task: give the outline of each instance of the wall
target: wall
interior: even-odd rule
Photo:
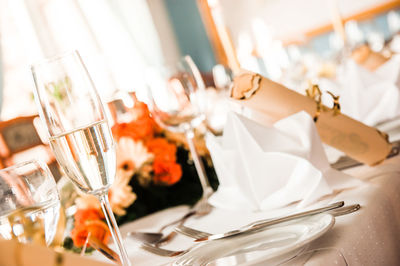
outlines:
[[[201,72],[210,72],[213,66],[216,64],[214,54],[201,19],[197,5],[195,0],[165,0],[166,6],[172,26],[174,30],[178,45],[182,55],[188,54],[191,55]]]
[[[332,14],[332,7],[336,1],[332,0],[253,0],[249,1],[243,0],[219,0],[223,10],[224,19],[232,33],[235,42],[240,32],[245,31],[249,31],[253,19],[257,17],[262,19],[265,23],[273,28],[276,37],[280,39],[286,39],[295,37],[302,38],[302,33],[331,22]],[[343,17],[345,17],[372,7],[392,1],[390,0],[337,0],[338,7]]]

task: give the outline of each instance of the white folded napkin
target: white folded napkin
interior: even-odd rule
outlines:
[[[390,60],[389,60],[385,63],[375,70],[375,74],[376,74],[381,77],[381,78],[394,83],[399,89],[400,87],[400,54],[396,54],[392,56]]]
[[[360,185],[361,181],[331,168],[328,162],[312,118],[306,112],[300,112],[277,122],[273,127],[265,127],[238,114],[231,112],[228,117],[223,136],[219,137],[208,135],[206,140],[220,183],[218,190],[211,196],[210,203],[219,208],[234,210],[268,210],[284,206],[294,202],[300,201],[299,208],[314,202],[322,196],[330,194],[335,191]]]
[[[391,119],[400,115],[400,56],[396,55],[372,72],[361,66],[352,60],[347,60],[338,73],[338,79],[334,82],[330,82],[326,80],[321,81],[320,87],[324,90],[328,90],[340,96],[341,112],[370,126],[374,126],[380,122]]]

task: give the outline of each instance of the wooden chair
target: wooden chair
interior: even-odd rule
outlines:
[[[41,160],[47,163],[57,182],[61,175],[58,164],[53,154],[48,145],[44,143],[37,130],[37,125],[39,118],[36,114],[35,116],[18,117],[7,121],[0,121],[0,167],[4,168],[20,162],[35,159]]]

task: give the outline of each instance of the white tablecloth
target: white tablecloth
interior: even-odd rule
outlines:
[[[349,170],[348,172],[366,181],[366,185],[356,189],[341,192],[332,199],[343,200],[347,203],[361,203],[362,209],[356,213],[349,215],[337,218],[336,223],[332,230],[312,243],[310,249],[316,249],[322,247],[333,247],[340,251],[344,256],[349,265],[400,265],[400,157],[397,156],[376,167],[360,167],[356,169]],[[327,253],[321,256],[317,252],[316,255],[312,256],[306,265],[335,265],[335,261],[330,258],[331,253]]]
[[[359,203],[362,207],[358,212],[336,218],[336,223],[330,231],[310,244],[299,259],[292,262],[308,265],[351,265],[400,265],[400,156],[397,156],[376,167],[363,166],[351,169],[347,172],[365,181],[365,185],[354,189],[343,191],[322,200],[319,204],[344,200],[347,205]],[[186,222],[186,225],[213,233],[226,231],[260,218],[273,217],[289,210],[285,209],[267,213],[242,212],[238,213],[221,210],[215,210],[207,216],[197,219],[193,218]],[[123,226],[121,230],[123,234],[131,230],[154,231],[158,228],[182,215],[187,211],[188,207],[182,206],[154,214]],[[129,255],[134,265],[159,265],[167,263],[172,260],[155,256],[137,248],[139,243],[127,238],[126,243]],[[193,244],[189,238],[179,235],[172,243],[167,245],[166,248],[175,249],[185,248]]]

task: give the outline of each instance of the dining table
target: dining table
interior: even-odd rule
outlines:
[[[362,185],[355,188],[339,191],[335,191],[332,195],[326,196],[313,205],[319,206],[338,201],[344,201],[345,205],[360,204],[361,208],[356,212],[334,218],[334,225],[325,232],[311,241],[278,256],[266,256],[264,261],[259,255],[256,261],[243,260],[243,256],[237,255],[217,259],[209,265],[370,265],[400,265],[400,156],[395,156],[375,166],[357,166],[343,171],[348,174],[358,178],[363,181]],[[131,231],[155,232],[164,225],[184,215],[189,210],[189,206],[178,206],[166,209],[121,226],[121,231],[125,238],[125,243],[130,259],[134,265],[171,265],[179,259],[179,257],[164,257],[152,254],[140,248],[141,243],[127,235]],[[269,218],[298,211],[295,203],[284,208],[270,211],[234,211],[214,208],[212,212],[202,217],[192,217],[185,222],[186,226],[212,233],[219,233],[234,229],[258,219]],[[190,237],[179,235],[163,247],[172,250],[179,250],[196,247],[196,243]],[[91,258],[107,261],[100,253],[94,253]],[[234,243],[234,238],[225,240]],[[167,231],[174,228],[170,227]]]

